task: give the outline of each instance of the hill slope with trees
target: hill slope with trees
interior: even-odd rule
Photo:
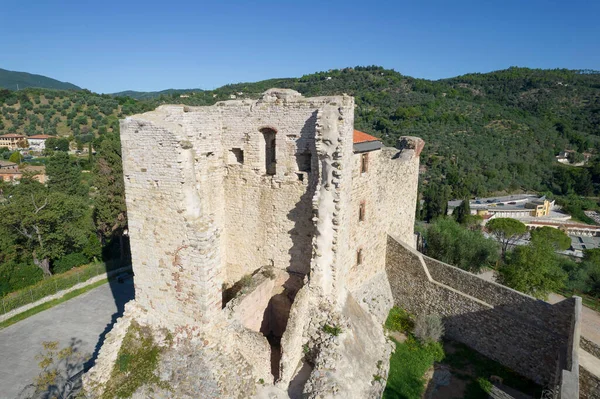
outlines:
[[[41,88],[63,90],[81,90],[81,88],[73,84],[56,80],[45,76],[23,72],[5,70],[0,68],[0,88],[3,88],[12,90],[16,90],[35,87],[36,88]]]
[[[63,272],[74,266],[99,257],[124,259],[128,253],[124,236],[127,225],[120,154],[119,119],[132,114],[144,112],[163,104],[209,105],[232,98],[257,98],[267,89],[277,87],[295,89],[307,97],[345,93],[356,97],[355,126],[382,139],[387,145],[393,145],[401,135],[421,136],[427,143],[422,155],[424,195],[437,198],[424,209],[425,219],[435,219],[435,214],[444,213],[446,197],[465,198],[490,192],[526,190],[551,191],[559,195],[592,195],[600,192],[600,162],[592,160],[584,167],[559,165],[554,157],[563,149],[572,149],[580,153],[600,150],[600,73],[587,71],[543,70],[516,68],[484,74],[472,74],[436,81],[411,78],[394,71],[372,66],[315,73],[298,78],[272,79],[259,82],[228,85],[212,91],[192,91],[181,97],[182,91],[143,94],[146,99],[140,100],[125,96],[99,95],[86,90],[61,90],[30,88],[19,91],[0,89],[0,134],[17,133],[29,136],[44,133],[68,138],[52,146],[46,161],[46,170],[52,183],[47,186],[28,180],[14,186],[0,182],[0,296],[15,289],[32,284],[50,274]],[[97,150],[96,154],[83,157],[68,156],[69,142]],[[0,156],[7,160],[20,154],[2,150]],[[569,204],[580,210],[589,207],[580,200]],[[31,233],[37,229],[46,234],[41,240]]]
[[[554,157],[563,149],[572,149],[580,153],[600,148],[600,73],[592,71],[527,69],[515,67],[490,73],[464,75],[455,78],[433,81],[408,77],[392,70],[372,66],[320,72],[297,78],[272,79],[258,82],[227,85],[212,91],[192,91],[181,97],[185,90],[170,90],[152,93],[124,92],[145,99],[139,100],[124,96],[98,95],[88,91],[70,92],[34,89],[23,92],[0,92],[0,133],[51,134],[71,136],[80,141],[89,141],[92,137],[117,130],[119,117],[148,110],[165,103],[181,103],[189,105],[207,105],[232,98],[256,98],[267,89],[274,87],[291,88],[308,97],[346,93],[356,98],[355,124],[357,128],[379,137],[388,145],[394,145],[399,136],[408,135],[420,136],[427,142],[422,158],[424,183],[433,182],[450,186],[450,197],[480,196],[490,192],[528,190],[543,191],[550,190],[562,196],[572,192],[584,195],[600,191],[600,175],[595,179],[592,168],[577,168],[558,165]]]

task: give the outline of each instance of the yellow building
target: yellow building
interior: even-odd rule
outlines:
[[[546,199],[538,199],[525,204],[525,208],[532,209],[531,216],[538,217],[545,216],[549,216],[551,207],[551,202]]]
[[[16,134],[8,134],[4,135],[0,135],[0,147],[6,147],[10,149],[11,150],[16,150],[18,147],[20,142],[26,141],[26,137],[22,135]]]

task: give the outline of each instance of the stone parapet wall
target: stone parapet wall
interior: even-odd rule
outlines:
[[[558,306],[557,307],[494,282],[487,281],[473,274],[458,268],[450,266],[427,256],[422,256],[432,279],[480,300],[496,308],[506,308],[516,317],[521,317],[523,321],[538,324],[543,328],[547,328],[560,334],[567,334],[571,326],[571,313],[565,311]]]
[[[600,346],[582,336],[580,342],[580,347],[587,352],[600,359]]]
[[[576,305],[576,299],[566,300],[552,307],[535,305],[536,300],[499,285],[492,286],[472,275],[440,262],[429,260],[419,253],[389,236],[387,248],[386,269],[395,304],[415,314],[438,314],[443,317],[447,336],[463,343],[540,384],[553,386],[561,381],[560,370],[566,367],[571,355],[569,351],[571,328]],[[493,288],[491,294],[484,293],[483,287]],[[491,299],[495,304],[490,304],[482,299]],[[524,313],[524,308],[537,314]],[[561,319],[556,322],[549,321],[554,317]],[[502,297],[502,289],[507,293]]]

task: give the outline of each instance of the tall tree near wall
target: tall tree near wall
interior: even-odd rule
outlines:
[[[429,183],[426,188],[423,195],[424,202],[423,209],[423,219],[429,222],[441,216],[445,216],[447,213],[447,204],[451,193],[451,189],[448,185],[433,183]]]
[[[97,189],[97,194],[94,200],[94,212],[93,217],[99,234],[103,241],[110,240],[114,238],[119,240],[121,261],[126,253],[124,245],[123,234],[127,226],[127,220],[120,141],[117,135],[110,135],[100,142],[97,148],[97,153],[93,168],[94,178],[94,184]]]
[[[78,196],[70,196],[64,193],[52,191],[32,179],[22,178],[20,184],[12,189],[9,198],[0,209],[0,222],[2,229],[12,233],[19,247],[31,254],[34,264],[40,268],[46,276],[52,275],[51,262],[69,253],[82,249],[87,243],[92,226],[89,209],[85,200]]]
[[[440,218],[430,225],[426,232],[426,255],[474,273],[480,272],[483,268],[492,266],[498,258],[498,244],[492,239],[487,239],[478,231],[473,231],[466,228],[449,218]]]
[[[558,259],[554,252],[554,247],[548,242],[541,240],[534,240],[528,245],[519,247],[514,250],[507,263],[499,269],[500,282],[512,288],[540,299],[546,299],[549,293],[556,292],[564,287],[566,281],[567,275],[559,266]]]
[[[506,260],[506,254],[509,247],[513,245],[526,234],[527,230],[526,225],[517,220],[509,218],[496,218],[487,223],[486,228],[497,240],[501,245],[502,258]]]
[[[471,214],[470,206],[468,197],[467,198],[463,200],[459,206],[455,208],[453,212],[453,216],[458,223],[461,224],[466,224]]]
[[[56,152],[48,161],[46,168],[46,173],[48,177],[48,188],[52,191],[59,192],[70,195],[85,196],[88,192],[87,188],[81,182],[81,169],[77,162],[64,152]]]

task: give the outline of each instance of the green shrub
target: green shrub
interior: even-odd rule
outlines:
[[[327,324],[326,323],[323,327],[323,331],[334,336],[338,336],[341,332],[342,331],[340,327],[338,326],[331,326]]]
[[[170,388],[168,384],[160,379],[156,372],[160,357],[165,348],[158,346],[154,340],[151,330],[141,326],[135,322],[132,322],[123,340],[117,357],[117,361],[112,371],[110,379],[106,384],[106,388],[102,396],[103,399],[114,398],[130,398],[142,385],[154,385],[166,389]]]
[[[407,312],[405,310],[398,307],[394,306],[390,311],[387,318],[385,322],[385,327],[389,330],[393,331],[397,331],[406,333],[411,332],[414,326],[414,322],[412,316]]]
[[[26,262],[19,263],[15,262],[8,262],[0,265],[0,297],[15,291],[35,284],[43,279],[43,273],[40,268],[39,268],[32,263]]]
[[[480,378],[477,379],[477,381],[480,387],[484,392],[489,393],[492,391],[493,385],[492,383],[485,378],[480,377]]]
[[[82,253],[73,253],[65,256],[54,262],[53,269],[54,274],[58,274],[63,273],[75,267],[83,265],[89,262],[89,258],[88,258]]]
[[[414,329],[414,334],[417,339],[423,343],[427,344],[428,343],[439,342],[444,333],[444,328],[442,320],[439,315],[421,315],[416,318]]]

